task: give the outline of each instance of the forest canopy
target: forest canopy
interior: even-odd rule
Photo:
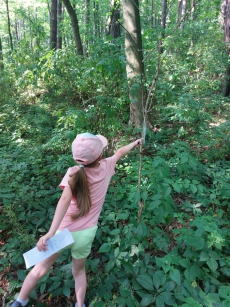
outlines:
[[[99,0],[35,0],[31,1],[1,0],[0,19],[0,183],[0,305],[6,307],[17,295],[27,272],[22,254],[35,246],[38,238],[48,231],[61,190],[58,186],[68,167],[74,165],[71,153],[71,144],[76,135],[86,131],[107,136],[109,145],[103,156],[112,155],[117,148],[139,137],[144,137],[144,143],[141,148],[124,157],[116,167],[116,173],[112,179],[99,222],[99,226],[87,264],[88,295],[91,307],[113,306],[194,307],[230,307],[230,260],[229,237],[230,163],[229,111],[230,77],[229,55],[230,29],[230,0],[122,0],[103,1]],[[64,252],[48,274],[42,278],[30,297],[30,304],[37,307],[72,306],[74,289],[69,252]]]

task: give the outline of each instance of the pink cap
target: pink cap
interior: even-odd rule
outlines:
[[[108,145],[108,141],[107,140],[104,136],[100,135],[95,135],[88,133],[81,133],[83,134],[78,134],[72,144],[72,152],[74,160],[79,164],[86,165],[91,163],[95,161],[101,154],[104,148]]]

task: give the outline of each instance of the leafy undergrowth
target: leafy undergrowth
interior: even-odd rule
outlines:
[[[148,131],[142,153],[141,190],[137,189],[139,163],[140,155],[138,150],[132,152],[118,164],[116,174],[112,180],[99,222],[99,226],[90,256],[87,262],[88,296],[92,306],[98,307],[105,306],[137,306],[228,307],[230,303],[229,211],[230,185],[228,102],[224,101],[219,112],[213,114],[212,109],[204,122],[193,119],[189,122],[183,122],[184,114],[173,118],[169,107],[162,116],[157,132]],[[6,111],[2,116],[1,132],[0,215],[1,230],[0,235],[1,252],[0,265],[1,305],[6,306],[17,294],[27,273],[22,255],[26,251],[33,247],[38,237],[47,231],[51,222],[57,201],[61,193],[58,185],[66,170],[72,162],[70,146],[75,134],[87,129],[95,133],[108,133],[111,145],[107,152],[112,153],[118,140],[119,146],[128,142],[132,134],[122,121],[114,123],[114,113],[108,114],[100,123],[96,131],[95,122],[89,121],[101,112],[101,106],[92,111],[91,106],[85,109],[72,104],[55,106],[51,101],[49,94],[45,92],[41,98],[30,98],[24,103],[13,100],[5,107]],[[31,305],[40,306],[71,306],[74,294],[74,286],[71,272],[70,255],[65,251],[52,268],[50,273],[43,277],[31,295]],[[140,200],[144,205],[141,221],[137,222]]]

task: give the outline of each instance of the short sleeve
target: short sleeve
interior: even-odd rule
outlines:
[[[60,184],[59,185],[60,188],[63,189],[64,189],[64,187],[68,186],[69,188],[70,184],[69,186],[70,175],[78,171],[79,168],[76,166],[74,167],[70,167],[67,171]]]
[[[106,159],[108,163],[109,167],[110,174],[113,175],[114,175],[115,171],[116,160],[116,156],[114,155]]]

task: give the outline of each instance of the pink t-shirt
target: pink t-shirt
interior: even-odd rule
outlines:
[[[90,210],[88,214],[74,221],[71,220],[71,214],[75,213],[79,210],[77,206],[76,199],[72,198],[70,205],[58,229],[63,230],[66,228],[68,228],[70,232],[87,229],[93,227],[97,225],[98,220],[105,198],[110,181],[115,172],[115,168],[116,160],[115,156],[101,160],[99,166],[94,168],[89,168],[85,167],[84,169],[86,173],[89,184],[92,205]],[[79,170],[79,166],[74,166],[69,168],[66,174],[59,185],[63,190],[65,186],[69,186],[68,182],[70,179],[69,175],[74,173]]]

